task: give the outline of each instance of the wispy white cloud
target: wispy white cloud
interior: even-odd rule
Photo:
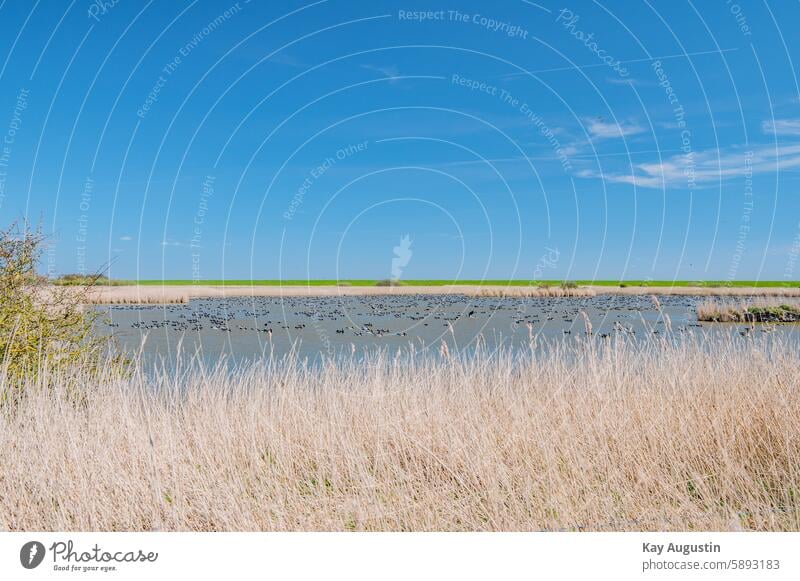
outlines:
[[[606,80],[607,83],[614,85],[626,85],[630,86],[643,87],[648,87],[657,86],[657,83],[634,78],[630,77],[626,78],[612,77],[608,77]]]
[[[706,185],[734,178],[742,178],[749,174],[773,173],[779,170],[800,167],[800,145],[778,147],[765,145],[749,149],[737,148],[724,152],[714,149],[671,156],[660,162],[634,164],[632,171],[624,173],[614,172],[600,172],[596,170],[583,170],[578,173],[579,177],[601,179],[611,182],[625,183],[648,188],[677,187],[685,187],[691,182],[697,185]]]
[[[574,156],[579,154],[583,150],[576,144],[569,144],[561,147],[560,151],[563,155],[570,156]]]
[[[169,240],[164,240],[161,242],[161,246],[168,247],[181,247],[181,248],[190,246],[189,244],[184,242],[167,239]]]
[[[776,119],[772,120],[766,120],[762,122],[762,128],[763,132],[768,134],[800,136],[800,119]]]
[[[726,48],[722,49],[710,50],[691,52],[686,52],[633,59],[619,61],[620,64],[627,64],[648,62],[652,62],[657,60],[680,59],[688,59],[695,56],[714,55],[724,55],[724,53],[733,52],[739,50],[736,48]],[[506,73],[501,78],[517,78],[533,74],[570,71],[590,69],[604,67],[608,66],[606,62],[602,61],[589,64],[563,66],[528,70],[524,72]]]
[[[379,73],[390,79],[390,83],[394,84],[399,80],[396,78],[400,76],[399,70],[396,66],[392,65],[388,66],[375,66],[367,64],[362,64],[361,68]]]
[[[631,123],[614,123],[607,122],[602,119],[594,118],[585,120],[587,129],[593,138],[598,139],[620,138],[644,132],[645,128],[637,124]]]
[[[291,55],[284,52],[280,52],[269,57],[269,61],[277,64],[289,66],[299,68],[306,67],[305,63]],[[260,51],[258,54],[260,55]]]

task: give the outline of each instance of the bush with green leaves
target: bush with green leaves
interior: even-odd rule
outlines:
[[[113,284],[105,275],[88,275],[82,274],[71,273],[62,275],[56,279],[51,281],[51,284],[67,286],[75,286],[98,285],[109,286]]]
[[[20,379],[39,373],[42,362],[46,357],[50,371],[73,363],[91,367],[99,365],[105,352],[106,340],[91,333],[97,312],[84,306],[91,284],[58,288],[35,272],[46,240],[39,229],[32,229],[26,224],[14,224],[0,232],[0,364],[2,368],[0,375],[0,397],[6,399]]]
[[[397,279],[391,278],[393,279],[388,279],[380,280],[375,283],[375,286],[380,287],[390,287],[403,286],[406,284],[401,281]]]

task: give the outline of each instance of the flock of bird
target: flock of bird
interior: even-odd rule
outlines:
[[[398,295],[394,296],[336,297],[254,297],[194,300],[187,304],[151,305],[116,305],[108,308],[108,324],[114,333],[161,331],[178,334],[198,334],[217,333],[242,336],[253,334],[270,338],[281,336],[312,341],[330,333],[342,341],[394,338],[423,339],[429,342],[452,335],[458,339],[468,341],[480,334],[499,334],[524,337],[534,332],[552,336],[591,333],[584,320],[592,321],[597,330],[592,333],[603,338],[616,334],[632,336],[661,333],[665,322],[648,297],[624,297],[608,295],[585,298],[497,298],[456,295]],[[677,315],[674,328],[680,331],[699,325],[693,318],[696,298],[688,297],[663,297],[662,307]]]

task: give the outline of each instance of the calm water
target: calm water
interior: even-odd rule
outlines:
[[[400,296],[336,297],[260,297],[194,300],[184,305],[134,306],[114,306],[101,308],[107,320],[101,326],[102,332],[112,334],[124,349],[134,353],[142,346],[145,357],[173,357],[179,347],[185,354],[200,350],[206,360],[215,360],[224,354],[236,360],[257,358],[267,351],[282,356],[293,349],[310,360],[383,348],[391,352],[406,349],[413,343],[417,351],[439,352],[443,340],[450,350],[472,349],[480,338],[490,350],[502,346],[514,349],[529,345],[530,336],[552,340],[573,341],[586,334],[581,310],[588,315],[595,337],[623,334],[639,340],[664,332],[664,321],[651,298],[607,295],[587,298],[485,298],[454,295],[405,295]],[[737,326],[716,324],[697,324],[694,306],[708,297],[664,297],[658,298],[676,333],[699,333],[731,332]],[[774,333],[798,336],[800,327],[794,325],[756,326],[756,334]]]

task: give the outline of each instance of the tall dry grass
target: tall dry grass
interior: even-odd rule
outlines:
[[[751,297],[747,299],[710,299],[697,304],[696,311],[698,320],[702,321],[725,322],[745,322],[748,314],[755,310],[773,310],[800,311],[800,300],[790,298],[768,297]]]
[[[670,287],[644,286],[613,287],[591,286],[599,294],[624,295],[660,295],[683,296],[732,297],[748,298],[757,297],[800,297],[800,288],[794,287],[746,287],[718,286],[714,287],[706,286],[674,286]]]
[[[706,300],[697,304],[696,309],[697,317],[699,321],[732,322],[741,320],[741,314],[746,308],[745,304],[741,301],[729,301]]]
[[[521,356],[504,353],[406,360],[377,355],[365,361],[345,360],[310,369],[294,361],[269,359],[238,369],[185,366],[147,376],[139,366],[128,377],[108,370],[99,378],[83,377],[80,371],[49,376],[46,368],[21,391],[25,397],[0,412],[0,527],[13,530],[693,530],[800,530],[800,362],[797,349],[777,339],[760,341],[736,337],[656,342],[640,345],[619,340],[541,347]]]
[[[123,287],[106,287],[98,286],[91,289],[86,295],[84,302],[90,304],[125,305],[150,304],[187,304],[190,299],[190,293],[180,288],[158,287],[139,287],[135,286]]]
[[[526,287],[490,287],[480,288],[475,292],[475,296],[488,297],[499,297],[503,298],[516,297],[528,297],[532,298],[539,297],[591,297],[596,295],[595,290],[590,288],[578,287],[552,286]]]

